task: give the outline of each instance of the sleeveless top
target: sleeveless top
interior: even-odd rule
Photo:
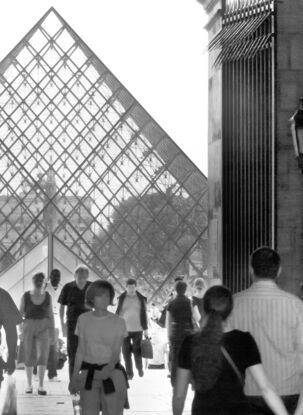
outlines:
[[[24,311],[25,319],[40,319],[49,318],[49,311],[48,313],[50,302],[50,294],[47,292],[45,292],[45,297],[44,301],[40,304],[38,305],[34,304],[31,298],[31,296],[30,291],[28,291],[24,293]]]

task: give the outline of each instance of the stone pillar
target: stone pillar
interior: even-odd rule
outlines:
[[[208,218],[209,222],[208,233],[209,248],[208,271],[208,275],[210,284],[218,283],[222,278],[222,72],[220,67],[214,67],[214,62],[218,52],[211,52],[209,55],[209,64],[208,75],[209,81],[208,126],[208,167],[209,205]],[[198,0],[202,5],[209,16],[209,20],[206,26],[209,36],[209,42],[221,30],[222,24],[221,12],[222,4],[221,0]]]
[[[282,258],[282,264],[283,270],[279,282],[281,286],[287,290],[296,294],[300,293],[300,283],[303,279],[303,176],[298,168],[294,155],[289,125],[289,120],[299,105],[299,97],[303,95],[303,26],[302,22],[303,12],[303,0],[293,0],[284,2],[276,2],[276,28],[277,32],[276,41],[276,95],[275,99],[276,107],[276,235],[276,246]]]

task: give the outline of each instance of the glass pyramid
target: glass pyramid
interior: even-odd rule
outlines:
[[[48,235],[59,241],[82,262],[89,264],[101,278],[108,278],[121,291],[127,278],[134,277],[149,297],[163,298],[170,281],[177,275],[192,277],[202,274],[207,265],[207,179],[55,10],[51,8],[0,64],[0,270],[3,274],[10,266],[27,254]]]

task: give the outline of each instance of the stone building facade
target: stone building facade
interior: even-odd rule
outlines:
[[[249,254],[260,245],[272,246],[278,250],[282,258],[283,270],[278,283],[290,292],[300,294],[300,284],[303,278],[303,178],[295,161],[289,125],[289,119],[298,107],[299,97],[303,95],[303,57],[301,49],[303,42],[303,2],[299,0],[284,2],[268,0],[199,0],[210,18],[206,27],[209,34],[209,237],[209,276],[221,278],[234,292],[244,288],[250,284],[248,268]]]

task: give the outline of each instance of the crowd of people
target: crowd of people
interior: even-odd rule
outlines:
[[[226,287],[219,285],[208,288],[204,278],[197,278],[192,286],[193,296],[187,296],[188,284],[180,278],[175,281],[174,290],[165,306],[161,312],[153,303],[148,310],[147,298],[138,291],[137,280],[128,278],[125,290],[115,301],[115,290],[110,282],[102,280],[90,282],[88,268],[81,264],[76,268],[73,281],[63,285],[58,298],[61,332],[66,337],[70,380],[69,391],[74,394],[79,392],[83,415],[97,415],[101,412],[106,415],[121,415],[128,405],[128,389],[134,376],[143,377],[145,369],[167,369],[172,387],[172,415],[182,415],[189,385],[194,390],[191,415],[263,415],[303,415],[303,390],[302,383],[303,361],[303,305],[301,299],[279,288],[277,282],[281,267],[280,255],[269,247],[261,247],[251,254],[250,266],[252,285],[247,289],[234,295]],[[33,289],[23,293],[19,311],[6,290],[0,289],[0,324],[5,328],[8,353],[6,361],[1,360],[0,379],[4,370],[11,375],[15,369],[18,326],[27,383],[25,393],[33,393],[33,371],[36,366],[39,383],[37,393],[42,396],[47,394],[44,384],[44,377],[58,340],[58,335],[53,311],[52,296],[46,288],[44,273],[37,273],[32,277]],[[155,356],[146,361],[142,358],[141,347],[142,338],[151,338]],[[121,351],[125,367],[121,364]]]

